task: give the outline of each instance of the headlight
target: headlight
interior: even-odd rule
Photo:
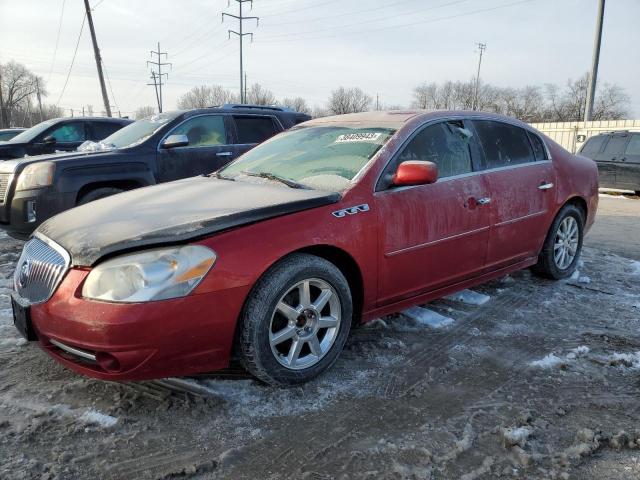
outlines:
[[[193,290],[207,273],[216,261],[216,254],[207,247],[196,245],[188,245],[183,247],[157,249],[135,254],[121,256],[101,263],[90,272],[83,286],[82,295],[87,298],[104,301],[129,303],[153,301],[186,296]]]
[[[49,186],[52,185],[55,168],[55,164],[51,162],[43,162],[37,163],[28,166],[19,174],[16,186],[16,190],[25,190]]]

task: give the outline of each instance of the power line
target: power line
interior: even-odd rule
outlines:
[[[113,100],[115,108],[119,110],[117,101],[116,100],[114,92],[111,84],[110,79],[106,65],[102,59],[102,66],[103,64],[105,74]]]
[[[240,47],[240,53],[239,57],[240,63],[240,103],[245,103],[245,99],[243,66],[243,40],[244,36],[250,36],[253,41],[253,32],[243,32],[243,22],[246,20],[256,20],[256,27],[259,23],[259,17],[251,16],[243,16],[243,3],[250,3],[253,7],[253,0],[234,0],[238,3],[239,9],[239,15],[235,15],[224,12],[222,14],[222,21],[224,22],[225,15],[234,18],[238,21],[239,31],[228,29],[229,40],[232,33],[238,36]]]
[[[77,40],[74,52],[70,66],[67,74],[66,79],[59,97],[56,103],[56,107],[62,98],[66,89],[70,76],[75,60],[79,45],[83,31],[84,26],[87,18],[85,13],[83,19],[80,31]]]
[[[168,55],[167,52],[162,52],[160,48],[160,41],[157,45],[158,51],[150,51],[152,58],[155,54],[157,57],[157,61],[147,61],[147,65],[154,65],[157,67],[157,71],[151,69],[151,75],[153,80],[153,84],[147,84],[149,85],[153,85],[156,91],[156,95],[159,113],[163,113],[163,107],[162,86],[165,84],[162,82],[163,76],[168,79],[168,73],[162,73],[162,67],[168,65],[171,69],[172,63],[162,63],[162,55],[166,59]]]
[[[49,72],[47,79],[47,83],[50,80],[55,62],[59,43],[60,36],[63,17],[66,0],[63,0],[62,3],[61,14],[60,12],[59,23],[56,38],[54,51]]]

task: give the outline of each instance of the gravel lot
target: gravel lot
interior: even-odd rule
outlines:
[[[436,301],[427,307],[451,320],[422,322],[400,314],[354,330],[345,352],[330,372],[302,388],[284,390],[263,386],[234,368],[221,374],[192,380],[209,394],[202,397],[171,390],[154,383],[118,384],[85,379],[59,366],[35,346],[22,341],[13,328],[8,293],[22,243],[0,236],[0,479],[51,478],[76,479],[177,478],[432,478],[623,479],[640,477],[640,261],[640,251],[624,246],[628,259],[610,252],[620,252],[615,236],[640,238],[640,226],[608,224],[610,248],[598,229],[623,202],[632,215],[640,215],[640,201],[603,197],[601,214],[582,259],[579,275],[565,282],[546,282],[524,271],[474,289],[491,298],[483,304],[471,295]]]

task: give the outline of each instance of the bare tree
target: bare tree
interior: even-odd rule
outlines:
[[[337,115],[341,114],[361,112],[368,110],[372,102],[372,97],[358,87],[346,89],[345,87],[340,87],[337,89],[332,91],[328,103],[328,110],[332,113]]]
[[[186,93],[179,97],[177,104],[178,108],[186,110],[197,108],[203,108],[222,105],[229,103],[236,103],[237,97],[234,93],[220,85],[213,85],[209,86],[203,85],[194,87]]]
[[[155,110],[154,107],[150,106],[142,106],[144,107],[140,107],[135,111],[134,116],[135,120],[137,120],[149,117],[155,114]]]
[[[247,92],[246,101],[248,104],[261,105],[275,105],[276,99],[273,93],[269,90],[263,87],[259,83],[255,83],[249,87]]]
[[[308,105],[305,99],[301,97],[289,98],[288,97],[281,100],[280,104],[286,107],[292,108],[295,111],[303,113],[310,114],[312,110]]]
[[[40,88],[41,96],[45,96],[46,92],[44,82],[31,72],[23,65],[13,61],[4,64],[0,64],[0,86],[2,102],[0,106],[0,126],[8,126],[14,124],[18,124],[12,119],[19,109],[22,111],[22,122],[19,124],[24,124],[26,116],[25,111],[33,109],[32,97],[35,97],[38,87],[38,81],[40,81]]]

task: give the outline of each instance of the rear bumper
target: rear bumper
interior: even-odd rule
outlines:
[[[75,196],[71,194],[64,194],[45,188],[15,192],[0,213],[0,227],[10,235],[17,238],[26,238],[44,221],[63,211],[70,209],[75,205]]]
[[[237,321],[248,287],[241,287],[189,296],[183,298],[138,304],[120,304],[91,301],[80,297],[81,286],[88,272],[71,269],[55,294],[47,303],[31,306],[31,317],[41,345],[52,357],[76,372],[99,379],[118,381],[141,380],[186,375],[217,370],[228,366]]]

